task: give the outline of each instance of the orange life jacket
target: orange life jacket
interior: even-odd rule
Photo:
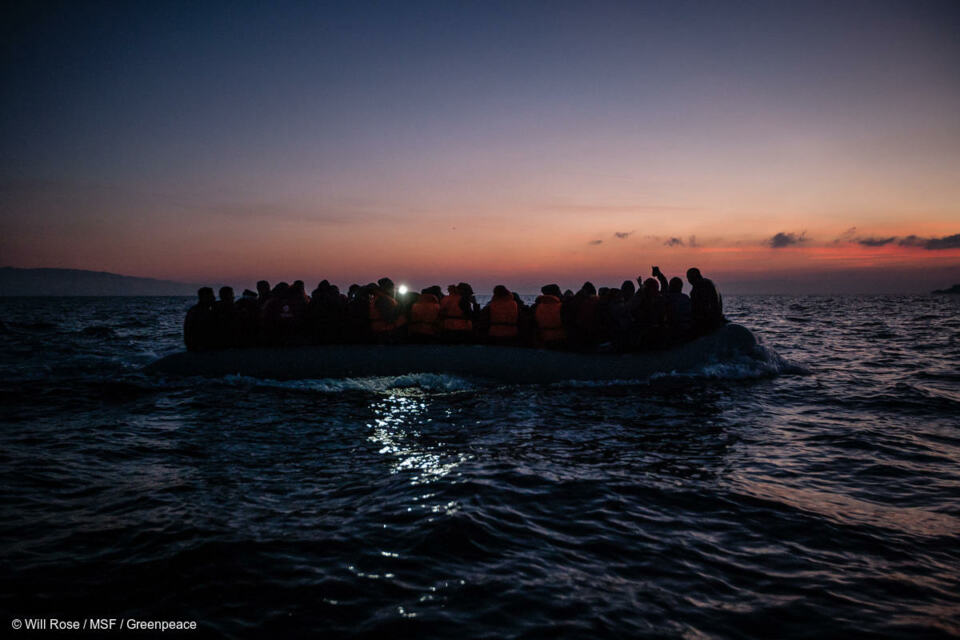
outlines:
[[[463,310],[460,306],[461,295],[457,293],[454,293],[445,297],[440,303],[440,315],[442,319],[441,326],[442,330],[448,332],[463,332],[472,330],[472,321],[466,318]]]
[[[371,332],[375,334],[389,332],[396,328],[396,322],[389,322],[381,316],[380,312],[377,307],[378,300],[385,299],[389,302],[391,307],[395,309],[398,304],[396,300],[386,294],[377,292],[369,301],[369,324]]]
[[[517,323],[518,323],[519,311],[516,301],[510,296],[494,297],[489,304],[490,318],[490,327],[487,334],[491,337],[500,338],[510,338],[517,337],[519,333]]]
[[[437,330],[437,322],[440,312],[440,304],[437,299],[433,294],[421,294],[418,300],[412,306],[410,312],[410,320],[408,330],[409,333],[423,335],[435,335]]]
[[[538,336],[541,342],[548,343],[560,342],[566,339],[561,316],[562,301],[554,295],[540,295],[536,301],[535,319],[538,330]]]

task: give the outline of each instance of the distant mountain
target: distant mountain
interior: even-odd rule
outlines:
[[[960,284],[954,284],[951,288],[947,289],[939,289],[932,292],[934,294],[949,294],[960,295]]]
[[[171,281],[120,275],[111,273],[82,270],[49,268],[25,269],[4,266],[0,270],[0,296],[194,296],[200,285]]]

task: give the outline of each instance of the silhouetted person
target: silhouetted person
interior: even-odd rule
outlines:
[[[238,323],[239,337],[239,344],[242,346],[254,346],[257,342],[259,330],[259,307],[258,294],[246,288],[241,297],[236,303],[236,308]]]
[[[725,323],[722,307],[722,299],[717,289],[712,281],[703,277],[698,268],[690,268],[687,272],[687,279],[691,286],[690,300],[694,331],[700,334],[709,332]]]
[[[413,342],[421,343],[432,342],[436,340],[439,329],[440,305],[440,286],[423,289],[417,301],[411,305],[407,330],[408,339]]]
[[[598,313],[602,336],[601,343],[606,349],[617,350],[622,350],[625,343],[625,335],[629,326],[629,321],[624,303],[621,288],[604,288],[604,292],[598,303]]]
[[[642,303],[636,308],[634,317],[638,340],[637,344],[642,348],[657,348],[665,344],[666,308],[665,300],[660,293],[658,280],[648,277],[643,283],[642,289],[637,295],[642,298]]]
[[[282,343],[280,332],[280,316],[282,300],[290,286],[284,282],[280,282],[265,296],[261,294],[260,300],[261,304],[259,328],[260,332],[258,342],[267,345],[274,345]]]
[[[470,314],[475,317],[479,313],[480,309],[479,305],[475,299],[474,292],[471,285],[464,282],[462,282],[457,285],[457,292],[460,294],[468,309]]]
[[[444,342],[455,343],[466,343],[472,341],[473,335],[474,304],[471,300],[473,295],[472,288],[464,282],[457,285],[449,285],[448,294],[440,303],[441,338]]]
[[[307,298],[303,288],[302,282],[295,287],[282,282],[275,287],[262,312],[263,324],[266,342],[272,344],[287,345],[300,343],[304,341],[306,324]]]
[[[512,295],[518,307],[518,317],[519,345],[524,346],[533,346],[535,329],[533,312],[530,306],[526,304],[518,293],[514,291]]]
[[[198,302],[190,308],[186,316],[184,326],[184,340],[186,348],[190,351],[200,351],[212,348],[215,338],[216,328],[214,314],[214,305],[216,301],[212,287],[203,287],[198,290]]]
[[[305,285],[304,281],[300,280],[296,280],[291,287],[291,297],[295,296],[300,298],[305,306],[306,305],[309,304],[310,299],[305,290]]]
[[[258,304],[261,309],[264,307],[271,293],[271,288],[269,282],[265,280],[257,281]]]
[[[599,301],[595,286],[588,280],[581,288],[571,302],[568,318],[572,325],[572,332],[568,326],[568,341],[576,348],[586,350],[592,350],[599,344],[601,335],[600,324],[597,309]]]
[[[563,322],[561,292],[559,286],[555,284],[541,286],[541,295],[537,297],[532,309],[536,333],[534,342],[535,346],[543,348],[563,348],[566,344],[566,334]]]
[[[407,341],[410,314],[412,306],[419,298],[421,294],[415,291],[408,289],[401,293],[400,288],[396,288],[394,296],[398,304],[398,313],[396,333],[397,340],[402,343]]]
[[[340,294],[338,288],[323,279],[312,293],[308,309],[308,332],[311,336],[312,341],[322,344],[335,344],[343,341],[343,334],[346,321],[346,298]]]
[[[505,346],[516,346],[519,342],[519,306],[510,291],[504,285],[497,285],[493,291],[493,297],[484,310],[487,317],[487,328],[486,335],[490,343]]]
[[[398,301],[394,297],[395,286],[390,278],[381,278],[376,286],[371,289],[368,306],[369,331],[374,341],[380,343],[388,343],[397,341],[398,325],[401,325]]]
[[[219,293],[220,298],[214,305],[213,309],[216,335],[214,341],[217,348],[227,348],[239,346],[240,342],[240,331],[239,316],[235,304],[233,288],[225,286],[220,288]]]
[[[673,277],[669,281],[664,299],[666,307],[666,317],[667,337],[670,342],[675,343],[686,339],[690,334],[693,325],[691,300],[683,291],[683,281],[678,277]],[[664,276],[661,281],[665,280]]]
[[[624,303],[629,304],[634,296],[636,291],[635,286],[631,280],[625,280],[622,284],[620,290],[621,290],[622,300]]]
[[[346,339],[352,343],[364,343],[370,340],[368,328],[370,290],[377,285],[371,284],[364,286],[353,284],[349,289],[347,308]]]

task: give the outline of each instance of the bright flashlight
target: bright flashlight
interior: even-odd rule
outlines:
[[[407,293],[408,289],[406,285],[401,284],[398,289],[398,291],[400,295],[404,295]]]

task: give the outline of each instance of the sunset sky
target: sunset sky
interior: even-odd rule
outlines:
[[[615,284],[660,265],[670,276],[696,265],[728,292],[923,292],[960,281],[960,2],[459,2],[433,3],[155,3],[21,2],[2,10],[2,118],[0,124],[0,266],[77,268],[212,284],[303,278],[311,289],[323,276],[342,285],[389,276],[417,287],[466,280],[482,289],[498,282],[527,293],[545,282]]]

